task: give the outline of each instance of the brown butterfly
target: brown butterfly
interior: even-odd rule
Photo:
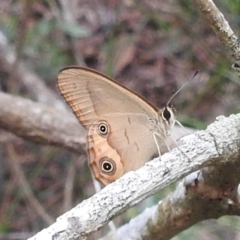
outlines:
[[[87,137],[89,164],[92,169],[96,179],[106,185],[114,181],[119,178],[128,171],[135,170],[143,166],[145,162],[149,161],[157,152],[160,156],[159,146],[164,142],[175,122],[175,118],[173,109],[167,106],[160,110],[152,104],[137,94],[121,85],[110,78],[94,70],[81,67],[68,67],[60,71],[57,81],[58,86],[61,93],[82,125],[87,129]]]

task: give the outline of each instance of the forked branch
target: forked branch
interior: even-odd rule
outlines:
[[[101,191],[90,198],[84,201],[70,211],[59,217],[55,223],[48,228],[40,232],[30,240],[45,239],[56,239],[54,240],[70,239],[79,236],[83,239],[90,234],[97,230],[110,221],[110,220],[124,211],[140,202],[144,199],[152,195],[159,190],[184,177],[192,172],[208,166],[215,166],[219,164],[228,163],[232,162],[238,156],[240,139],[240,114],[237,115],[233,115],[228,118],[220,117],[204,131],[199,131],[194,134],[187,136],[182,139],[183,143],[179,148],[176,148],[161,157],[161,162],[157,159],[147,163],[144,167],[134,172],[129,172],[120,179],[113,183],[107,186]],[[183,197],[179,194],[179,198]]]

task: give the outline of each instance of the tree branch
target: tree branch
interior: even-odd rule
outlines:
[[[51,145],[64,147],[64,148],[82,153],[85,148],[86,142],[85,131],[81,125],[69,110],[69,113],[64,112],[60,112],[43,104],[35,102],[25,98],[15,96],[0,92],[0,127],[28,140],[45,145]],[[175,127],[173,133],[174,138],[177,139],[183,135],[183,131],[180,127]],[[188,132],[193,132],[194,130],[186,128]],[[173,146],[173,142],[169,142],[169,146]],[[164,147],[163,152],[167,151]]]
[[[0,127],[7,130],[12,132],[19,136],[37,143],[59,146],[63,146],[68,149],[83,153],[83,149],[85,148],[85,133],[83,129],[74,116],[65,112],[62,113],[46,106],[40,103],[37,103],[27,99],[15,96],[0,92]]]
[[[107,186],[101,191],[58,218],[56,222],[48,228],[40,232],[30,240],[45,239],[56,239],[54,240],[70,239],[79,236],[83,239],[91,233],[99,229],[113,218],[129,208],[135,205],[151,195],[192,172],[207,166],[225,164],[234,161],[239,152],[240,132],[240,114],[237,115],[232,115],[228,118],[220,117],[204,131],[200,131],[194,134],[186,136],[182,140],[183,144],[179,147],[174,149],[170,152],[165,154],[161,157],[161,162],[157,159],[147,163],[144,167],[134,172],[133,171],[126,174],[121,178],[115,182]],[[185,201],[185,197],[180,194],[176,198]]]
[[[4,34],[0,31],[0,56],[1,64],[3,64],[8,71],[8,72],[12,72],[12,69],[14,69],[14,76],[19,79],[18,80],[22,81],[25,86],[29,92],[29,95],[32,96],[32,99],[46,104],[64,112],[66,112],[66,107],[57,95],[45,85],[44,81],[32,71],[30,71],[28,67],[26,67],[23,61],[19,61],[17,65],[18,67],[17,68],[13,68],[17,59],[16,54],[13,49],[8,43],[7,39]]]
[[[203,15],[207,20],[210,26],[211,26],[219,40],[223,45],[232,58],[234,62],[233,67],[239,74],[240,70],[240,45],[237,37],[232,30],[224,16],[219,10],[213,2],[212,0],[195,0],[199,8]]]
[[[193,173],[184,178],[178,185],[175,191],[166,198],[158,203],[157,205],[145,210],[143,213],[132,219],[130,223],[123,226],[117,230],[117,233],[110,233],[100,240],[110,240],[131,239],[133,235],[135,239],[149,239],[162,240],[169,239],[178,233],[203,220],[214,218],[218,218],[225,215],[240,215],[238,187],[240,181],[240,177],[239,173],[240,169],[239,153],[231,157],[231,161],[225,164],[220,165],[216,167],[208,167]]]

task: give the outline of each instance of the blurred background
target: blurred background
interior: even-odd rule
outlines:
[[[164,106],[173,93],[199,69],[198,75],[174,98],[173,103],[178,112],[177,118],[183,125],[198,129],[204,129],[220,115],[228,116],[239,111],[240,100],[239,96],[240,88],[238,75],[230,68],[232,63],[207,22],[201,15],[193,1],[181,0],[156,1],[112,0],[72,0],[68,1],[60,0],[29,0],[15,1],[0,1],[0,90],[10,94],[17,95],[37,101],[41,101],[38,95],[44,96],[45,92],[36,91],[36,84],[42,83],[52,92],[52,96],[63,102],[56,86],[56,78],[60,69],[70,65],[77,65],[90,67],[100,71],[139,93],[160,108]],[[17,138],[0,129],[0,239],[23,239],[49,225],[50,222],[83,200],[93,195],[94,190],[86,158],[60,148],[40,145],[23,139]],[[178,235],[173,239],[240,239],[239,227],[240,222],[238,217],[224,217],[218,220],[209,220],[198,224]],[[222,12],[237,36],[239,35],[240,15],[240,5],[238,0],[215,0],[214,2]],[[115,219],[115,225],[122,225],[141,212],[147,207],[155,204],[175,189],[173,185],[143,202]],[[16,173],[13,169],[13,158],[21,164],[21,169],[18,174],[22,174],[26,181],[22,186],[17,182]],[[109,229],[105,229],[95,234],[91,239],[97,239]],[[35,80],[23,78],[27,71],[34,75]],[[31,189],[32,194],[26,196],[24,189]],[[39,204],[34,205],[39,211],[32,207],[37,199]],[[72,187],[66,192],[67,183]]]

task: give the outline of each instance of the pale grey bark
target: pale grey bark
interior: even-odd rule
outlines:
[[[195,0],[196,3],[202,13],[204,18],[206,19],[209,26],[211,26],[220,42],[222,43],[226,51],[231,57],[234,63],[232,66],[239,74],[240,70],[240,45],[238,39],[238,38],[234,33],[224,16],[217,7],[212,0]]]
[[[84,152],[85,144],[85,130],[81,126],[73,115],[69,113],[59,111],[40,103],[34,102],[28,99],[0,92],[0,127],[26,139],[43,144],[60,146],[82,153]]]
[[[107,186],[101,191],[90,198],[84,201],[74,208],[57,219],[55,223],[48,228],[40,232],[30,240],[45,239],[58,239],[56,240],[70,239],[80,236],[80,239],[84,239],[91,233],[97,230],[107,223],[113,218],[163,188],[193,172],[207,166],[213,166],[230,162],[238,155],[240,138],[240,114],[236,115],[232,115],[228,118],[220,117],[204,131],[199,131],[194,134],[186,136],[182,139],[183,144],[162,156],[160,162],[158,158],[147,163],[144,167],[134,172],[130,172],[126,174],[121,178],[115,182]],[[180,190],[178,197],[185,201],[186,198],[182,195]],[[115,235],[114,239],[118,239]]]
[[[154,239],[157,240],[163,240],[171,238],[180,232],[203,220],[218,218],[227,215],[240,215],[239,198],[240,167],[239,154],[231,156],[231,160],[225,164],[220,164],[213,167],[207,167],[201,170],[192,173],[186,177],[179,183],[174,192],[170,194],[164,199],[160,201],[157,205],[147,209],[136,217],[132,219],[129,223],[121,227],[115,232],[111,232],[100,240],[117,240],[124,239],[135,240],[139,239],[150,240]]]
[[[1,128],[13,133],[18,136],[31,141],[46,145],[51,145],[60,146],[70,150],[76,151],[80,153],[85,153],[86,145],[86,132],[85,130],[74,116],[69,108],[69,112],[63,112],[34,101],[24,98],[18,96],[14,96],[6,93],[0,92],[0,126]],[[185,132],[180,127],[176,126],[173,131],[174,139],[177,139],[188,132],[193,132],[193,130],[187,127]],[[176,146],[176,145],[173,141],[169,140],[169,147]],[[0,142],[5,140],[0,137]],[[166,151],[165,147],[162,151]]]

